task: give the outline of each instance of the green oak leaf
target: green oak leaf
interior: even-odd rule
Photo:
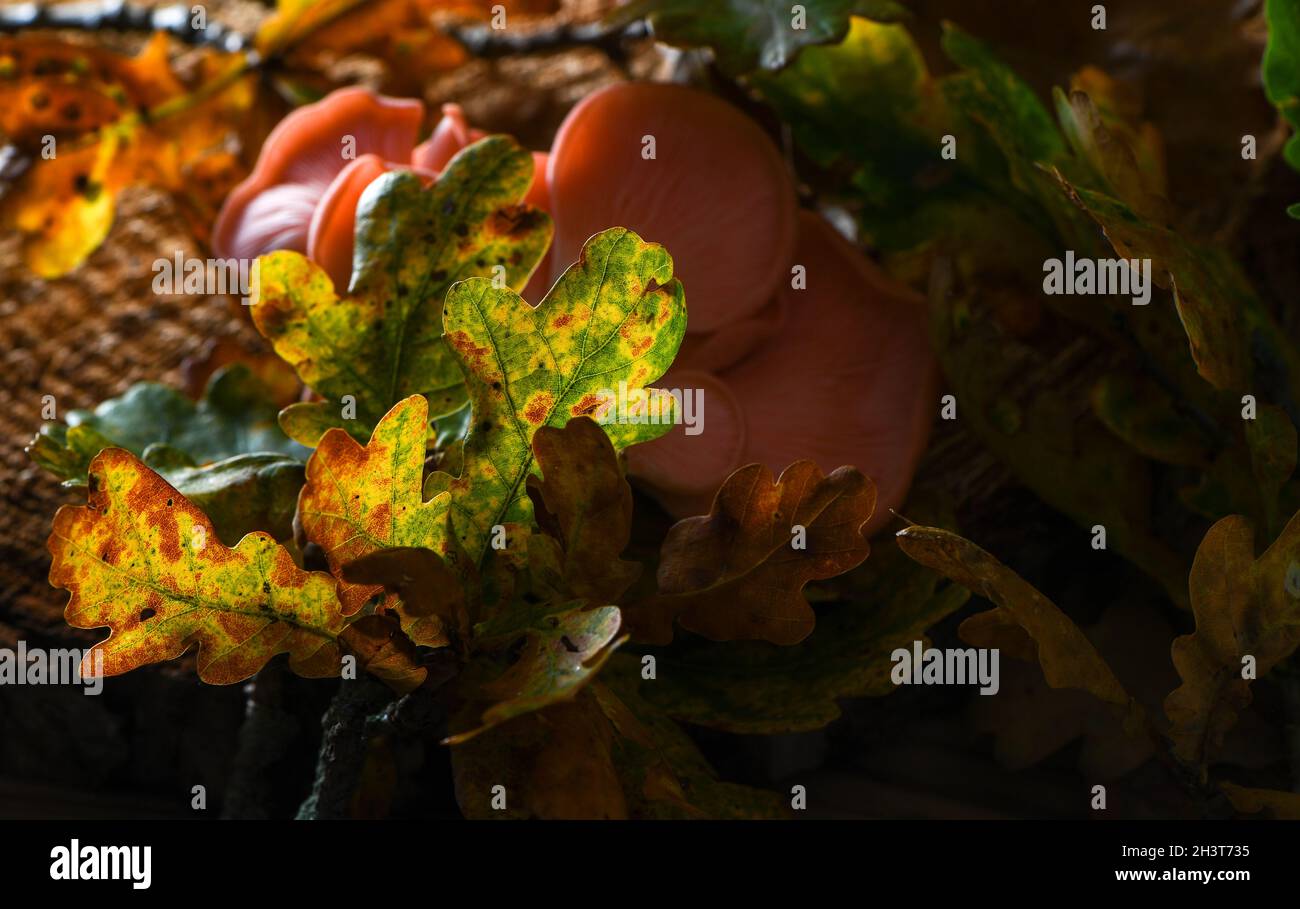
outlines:
[[[906,9],[892,0],[806,0],[798,14],[786,0],[721,0],[703,7],[697,0],[636,0],[617,12],[617,20],[625,22],[635,18],[649,17],[658,39],[677,46],[712,48],[720,67],[729,75],[738,76],[757,69],[776,70],[786,66],[804,47],[839,41],[849,28],[850,17],[855,15],[886,22],[897,21],[907,16]]]
[[[568,268],[535,309],[514,292],[480,277],[457,283],[448,294],[444,314],[446,338],[463,366],[472,408],[472,421],[464,446],[461,476],[449,481],[455,531],[469,557],[480,560],[494,525],[531,523],[533,513],[525,482],[538,471],[532,447],[533,434],[542,426],[564,427],[572,417],[587,415],[601,421],[616,450],[659,437],[671,427],[673,398],[666,392],[646,388],[670,366],[684,335],[686,323],[684,293],[667,250],[623,228],[612,228],[594,236],[584,245],[579,262]],[[612,406],[621,385],[629,397],[645,390],[646,414],[658,414],[658,422],[616,421]]]
[[[834,174],[836,184],[847,185],[859,206],[863,230],[874,246],[886,251],[906,250],[952,228],[954,206],[972,203],[986,194],[982,181],[995,167],[979,172],[976,141],[964,141],[958,159],[944,162],[938,155],[944,135],[957,133],[917,46],[904,26],[878,23],[855,17],[841,43],[808,48],[783,71],[754,73],[750,80],[763,100],[789,126],[799,147],[820,167]],[[982,157],[988,161],[996,149],[986,149]]]
[[[616,639],[621,623],[621,610],[615,606],[588,608],[582,600],[533,607],[521,602],[475,628],[476,663],[467,674],[468,699],[490,703],[474,726],[448,737],[448,744],[460,744],[505,721],[575,697],[594,678],[622,641]],[[508,662],[504,670],[490,678],[498,662]]]
[[[206,514],[216,528],[219,540],[233,547],[245,534],[263,530],[281,542],[293,537],[293,521],[305,477],[304,464],[299,459],[271,453],[256,453],[237,456],[201,466],[161,466],[146,459],[169,483]]]
[[[138,383],[120,397],[102,403],[92,411],[77,410],[67,413],[67,423],[47,423],[27,449],[33,460],[72,487],[84,487],[89,463],[100,451],[113,446],[127,449],[208,514],[222,542],[232,546],[248,532],[265,531],[280,541],[292,537],[292,519],[304,475],[303,461],[310,452],[285,436],[276,423],[277,406],[251,370],[238,363],[215,373],[197,404],[173,388],[155,383]]]
[[[1050,181],[1036,169],[1037,163],[1060,163],[1067,154],[1066,143],[1048,111],[1027,85],[983,44],[952,24],[946,23],[943,36],[943,50],[962,70],[942,80],[941,89],[950,106],[980,125],[1003,153],[1013,182],[1023,193],[1048,197],[1052,195]]]
[[[33,460],[72,487],[84,487],[90,460],[106,447],[120,447],[130,451],[152,465],[156,454],[159,465],[201,465],[243,454],[273,453],[303,460],[309,452],[286,437],[276,424],[276,405],[247,366],[236,364],[215,372],[197,404],[172,387],[150,382],[135,384],[122,396],[103,402],[92,411],[74,410],[67,413],[65,423],[46,423],[26,450]]]
[[[1105,193],[1074,185],[1063,173],[1054,173],[1062,190],[1103,229],[1116,254],[1129,259],[1151,259],[1151,278],[1157,285],[1170,288],[1192,357],[1200,375],[1216,389],[1251,393],[1281,405],[1295,418],[1300,416],[1300,355],[1270,315],[1236,262],[1221,246],[1190,241],[1164,225],[1147,220],[1123,202]]]
[[[1300,170],[1300,3],[1295,0],[1265,0],[1265,15],[1268,26],[1268,39],[1262,63],[1262,78],[1267,98],[1291,127],[1293,131],[1284,148],[1284,158],[1293,169]],[[1300,202],[1288,207],[1288,214],[1295,218],[1300,218]]]
[[[553,228],[548,214],[520,203],[533,179],[532,155],[507,136],[490,136],[460,151],[431,187],[425,188],[420,176],[408,171],[389,172],[369,185],[358,203],[353,275],[350,287],[341,296],[321,268],[297,252],[279,251],[260,258],[258,290],[251,312],[258,329],[324,401],[296,404],[286,410],[282,424],[288,434],[313,447],[327,428],[339,427],[361,442],[395,403],[415,393],[428,399],[431,418],[449,414],[463,406],[466,399],[461,372],[443,340],[442,303],[450,286],[472,276],[492,279],[513,290],[522,290],[548,248]]]

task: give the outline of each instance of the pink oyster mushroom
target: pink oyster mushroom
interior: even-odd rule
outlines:
[[[928,438],[939,374],[926,337],[920,298],[888,278],[818,215],[799,211],[785,164],[765,134],[738,110],[711,95],[674,84],[625,83],[591,94],[572,110],[558,131],[549,156],[534,152],[537,179],[527,201],[550,210],[557,226],[553,250],[523,294],[535,304],[593,233],[623,225],[669,248],[688,296],[688,333],[673,368],[656,385],[703,391],[703,433],[689,436],[680,425],[662,439],[629,449],[629,470],[676,517],[707,512],[718,486],[735,468],[758,461],[777,474],[796,459],[812,458],[825,472],[849,463],[874,479],[879,499],[868,531],[881,529],[903,501]],[[291,115],[271,134],[254,173],[223,208],[216,236],[247,255],[297,243],[335,277],[350,272],[354,210],[362,189],[413,145],[417,104],[347,89]],[[441,169],[460,148],[484,135],[468,126],[459,108],[448,104],[431,138],[408,154],[411,168],[430,174]],[[336,154],[340,134],[353,132],[363,152],[361,122],[369,127],[374,148],[345,167]],[[792,287],[793,266],[803,265],[806,287]]]
[[[290,112],[267,137],[252,173],[227,198],[213,228],[212,250],[220,257],[250,258],[281,248],[305,253],[324,268],[339,290],[347,287],[351,278],[356,207],[362,193],[381,174],[404,167],[431,181],[462,148],[487,134],[469,127],[459,105],[443,105],[441,120],[425,143],[415,145],[425,108],[418,100],[390,98],[357,87],[337,90],[320,101]],[[546,208],[546,155],[534,152],[535,178],[525,201]],[[355,138],[354,159],[343,157],[346,136]]]
[[[719,484],[736,468],[759,461],[776,474],[798,459],[812,459],[825,471],[852,464],[874,479],[879,499],[867,531],[875,532],[892,519],[889,509],[901,506],[928,439],[938,379],[919,296],[892,282],[818,214],[797,211],[793,185],[777,149],[751,120],[713,95],[676,85],[629,83],[607,88],[584,99],[567,117],[552,146],[548,175],[556,231],[553,272],[574,259],[587,236],[616,224],[667,246],[686,292],[688,333],[672,369],[655,385],[703,391],[703,432],[689,436],[681,425],[660,440],[628,449],[629,468],[674,516],[707,513]],[[804,266],[805,289],[793,289],[793,266]],[[648,136],[654,136],[654,159],[643,156]]]

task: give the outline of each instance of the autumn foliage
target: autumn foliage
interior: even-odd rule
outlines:
[[[43,425],[29,447],[30,458],[85,499],[53,516],[49,583],[68,592],[67,624],[108,631],[94,647],[110,676],[193,652],[200,681],[223,686],[253,678],[277,657],[308,679],[340,678],[338,696],[381,683],[390,706],[432,704],[425,734],[449,749],[458,803],[466,817],[698,818],[788,816],[788,797],[720,779],[690,730],[766,736],[826,728],[846,700],[890,695],[890,658],[960,613],[959,638],[1021,662],[1037,684],[1085,699],[1070,736],[1105,731],[1160,762],[1198,809],[1226,798],[1236,812],[1298,816],[1296,797],[1224,770],[1224,745],[1263,681],[1288,677],[1300,639],[1300,481],[1296,477],[1300,357],[1291,314],[1259,289],[1230,246],[1185,224],[1171,196],[1164,141],[1105,72],[1089,67],[1045,98],[963,26],[944,24],[941,68],[926,60],[899,3],[807,3],[812,27],[792,37],[775,14],[749,28],[745,4],[653,0],[615,11],[606,29],[648,19],[663,43],[709,51],[713,89],[618,84],[579,103],[550,148],[535,152],[511,136],[470,131],[454,108],[429,144],[325,171],[282,244],[265,241],[246,315],[269,353],[215,366],[197,396],[153,382]],[[300,103],[340,104],[333,64],[349,53],[377,58],[382,90],[412,97],[474,53],[459,26],[484,21],[490,4],[282,0],[242,51],[199,48],[178,71],[173,39],[159,32],[134,55],[27,35],[0,37],[0,130],[27,164],[0,204],[31,271],[50,280],[71,272],[110,239],[117,197],[142,182],[175,193],[203,242],[215,221],[241,231],[249,200],[283,189],[255,161],[279,116]],[[1170,662],[1178,682],[1155,698],[1136,689],[1049,583],[1040,589],[955,528],[963,483],[936,483],[929,438],[947,392],[966,444],[1077,530],[1077,559],[1089,558],[1088,533],[1148,578],[1175,627],[1147,656]],[[1042,263],[1068,248],[1082,257],[1149,260],[1153,302],[1041,294]],[[1270,0],[1263,85],[1286,123],[1296,126],[1300,8]],[[717,393],[713,447],[692,448],[673,432],[674,385],[693,380]],[[622,140],[640,129],[664,133],[655,180],[631,176],[641,149]],[[744,151],[690,171],[690,148],[709,129]],[[610,402],[611,388],[668,420],[631,419]],[[506,4],[522,17],[553,15],[552,3]],[[376,93],[348,89],[360,107],[383,108]],[[407,100],[399,117],[413,124],[425,108]],[[1279,154],[1300,169],[1294,136]],[[497,783],[511,790],[506,807],[492,805]],[[805,267],[807,294],[789,277]]]

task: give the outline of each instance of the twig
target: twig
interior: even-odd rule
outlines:
[[[179,3],[163,7],[149,7],[123,0],[88,0],[88,2],[54,5],[31,2],[0,8],[0,32],[12,32],[33,28],[134,31],[162,31],[173,35],[184,43],[195,46],[213,46],[230,53],[239,53],[252,45],[250,38],[217,22],[205,22],[202,28],[195,27],[191,4]]]
[[[238,746],[223,804],[222,819],[264,819],[271,816],[268,809],[272,788],[266,773],[285,753],[300,731],[299,724],[293,714],[283,708],[285,680],[285,666],[276,661],[264,667],[247,686],[246,718],[239,732]]]
[[[323,719],[324,734],[318,758],[316,775],[312,792],[300,807],[297,816],[299,820],[346,819],[349,815],[350,802],[359,782],[370,742],[369,723],[372,716],[385,708],[392,699],[392,691],[368,675],[363,675],[355,681],[343,681]]]
[[[162,7],[151,7],[122,0],[86,0],[79,3],[48,5],[42,2],[25,2],[0,9],[0,33],[40,28],[54,29],[138,31],[164,31],[191,46],[213,46],[230,53],[247,51],[253,55],[251,37],[214,21],[195,27],[191,4],[179,3]],[[650,37],[650,28],[646,20],[637,20],[623,26],[610,26],[604,23],[566,23],[524,31],[496,29],[481,23],[448,25],[444,31],[474,56],[489,59],[519,54],[584,46],[597,47],[617,62],[627,57],[622,42]]]
[[[637,20],[621,27],[611,27],[601,22],[585,23],[568,23],[525,30],[496,29],[481,23],[449,25],[444,28],[445,33],[476,58],[490,59],[576,47],[593,47],[602,51],[616,64],[627,57],[623,42],[649,37],[651,33],[646,20]]]

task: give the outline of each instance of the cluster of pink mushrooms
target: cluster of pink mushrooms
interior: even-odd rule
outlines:
[[[593,233],[620,225],[668,248],[686,292],[689,333],[661,387],[703,392],[703,432],[689,436],[681,425],[660,440],[628,450],[629,471],[675,516],[706,513],[721,482],[738,467],[759,461],[777,474],[796,459],[813,459],[825,472],[848,463],[876,482],[879,503],[868,530],[879,530],[902,502],[928,438],[936,399],[938,373],[926,337],[921,299],[885,276],[820,215],[798,209],[794,184],[776,147],[750,118],[712,95],[683,86],[635,82],[616,85],[588,96],[568,114],[548,152],[534,152],[535,177],[526,201],[551,212],[556,231],[552,249],[523,294],[535,306]],[[433,180],[459,150],[485,134],[469,127],[459,107],[448,104],[430,138],[417,145],[424,109],[421,103],[349,87],[288,115],[267,138],[253,173],[229,197],[214,228],[213,249],[222,257],[253,257],[275,249],[296,249],[322,265],[340,289],[349,286],[356,206],[365,186],[389,169],[406,168]],[[349,161],[340,153],[344,136],[354,137],[356,156]],[[653,136],[653,156],[643,153]]]

